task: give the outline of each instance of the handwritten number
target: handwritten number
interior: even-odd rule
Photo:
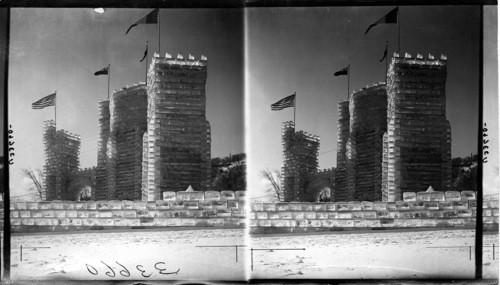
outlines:
[[[166,268],[162,269],[157,267],[158,264],[166,264],[163,262],[159,262],[157,263],[156,263],[154,267],[155,267],[155,269],[159,270],[159,273],[165,275],[176,274],[180,271],[180,267],[177,271],[173,272],[163,272],[167,269]]]
[[[126,277],[130,277],[130,273],[125,266],[124,266],[116,261],[115,262],[123,268],[125,269],[123,271],[122,269],[119,273],[123,276]],[[128,274],[126,275],[122,274],[124,273]]]
[[[483,163],[487,163],[487,158],[483,158]]]
[[[111,271],[112,272],[107,271],[105,274],[110,277],[115,277],[116,275],[112,268],[108,265],[102,261],[100,262],[102,263],[108,267]],[[114,275],[109,274],[111,273]]]
[[[140,266],[141,268],[144,266],[140,265],[138,265],[136,266],[137,270],[138,270],[140,271],[142,276],[147,278],[151,276],[152,274],[152,273],[148,275],[144,275],[144,274],[146,271],[139,268]]]
[[[97,275],[98,273],[99,272],[95,269],[96,268],[88,264],[86,264],[87,269],[89,272],[90,273],[93,275]],[[92,269],[92,270],[90,269],[91,267]]]
[[[13,159],[9,159],[9,163],[11,166],[14,162],[13,161]]]

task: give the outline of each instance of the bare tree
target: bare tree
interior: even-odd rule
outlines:
[[[21,170],[21,174],[25,177],[29,179],[31,184],[28,190],[30,190],[36,197],[40,198],[41,201],[43,201],[45,196],[45,192],[43,188],[43,172],[42,170],[38,168],[34,170],[30,168],[22,168]]]
[[[273,189],[275,194],[279,201],[283,201],[283,190],[281,186],[281,182],[282,178],[281,173],[279,170],[271,170],[267,169],[265,170],[261,170],[260,172],[260,176],[264,178],[268,181],[269,181]]]

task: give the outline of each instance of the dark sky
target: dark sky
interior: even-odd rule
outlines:
[[[247,151],[252,154],[249,161],[250,189],[266,188],[257,175],[262,168],[279,169],[282,164],[281,125],[283,121],[293,120],[293,108],[275,112],[270,110],[271,104],[288,95],[297,92],[296,122],[298,129],[320,136],[320,149],[319,162],[320,168],[336,167],[337,121],[337,103],[347,98],[347,76],[334,77],[333,73],[351,64],[350,90],[355,90],[385,80],[385,61],[380,63],[385,47],[385,40],[389,41],[389,57],[395,51],[397,44],[397,24],[381,24],[371,29],[368,34],[364,35],[366,28],[395,7],[384,7],[281,8],[268,9],[262,8],[247,9],[246,68],[247,111],[249,120],[247,132],[248,138]],[[438,57],[443,53],[448,58],[448,72],[446,89],[447,103],[447,117],[451,124],[452,136],[452,157],[459,157],[477,153],[477,144],[479,64],[479,8],[470,6],[400,7],[399,16],[401,53],[407,52],[414,56],[419,52],[426,58],[429,52]]]
[[[145,52],[145,42],[149,41],[149,58],[158,50],[158,29],[154,24],[136,26],[125,36],[126,29],[153,9],[109,9],[103,14],[97,14],[91,9],[11,9],[11,47],[9,85],[9,115],[15,130],[17,144],[15,164],[11,171],[13,178],[12,196],[24,194],[19,172],[20,167],[42,168],[44,161],[42,134],[42,121],[54,118],[54,108],[50,107],[40,110],[31,110],[31,103],[57,90],[57,127],[80,135],[82,140],[80,160],[82,167],[95,166],[97,158],[98,118],[98,102],[107,98],[107,76],[94,77],[94,72],[111,63],[111,91],[145,80],[145,62],[139,62]],[[243,105],[243,31],[243,12],[239,10],[203,9],[161,9],[161,56],[167,52],[176,57],[179,52],[187,58],[189,52],[199,59],[202,54],[208,57],[208,75],[206,87],[207,105],[207,115],[212,131],[212,157],[244,152]]]

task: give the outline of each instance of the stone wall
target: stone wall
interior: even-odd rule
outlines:
[[[404,192],[402,201],[392,202],[337,202],[315,203],[294,202],[288,203],[252,203],[249,224],[251,233],[261,233],[284,230],[290,232],[313,230],[329,230],[357,228],[424,228],[447,227],[474,227],[476,217],[476,202],[475,191],[448,191],[446,192]],[[498,199],[484,202],[483,217],[486,226],[498,226]]]
[[[157,227],[243,227],[245,222],[245,203],[244,199],[245,191],[208,191],[204,192],[163,192],[164,200],[152,201],[87,201],[81,202],[63,201],[41,202],[11,202],[11,223],[13,232],[91,229],[95,228],[102,229],[112,228]]]

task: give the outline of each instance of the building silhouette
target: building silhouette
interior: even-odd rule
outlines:
[[[44,178],[45,199],[48,201],[55,200],[76,200],[75,193],[71,193],[70,188],[71,176],[79,170],[80,136],[70,133],[64,130],[56,130],[55,120],[44,121],[43,139],[45,150],[45,163],[43,168],[45,180]]]
[[[147,131],[143,137],[142,190],[142,200],[160,200],[164,191],[182,191],[190,186],[197,191],[209,190],[210,184],[211,134],[210,125],[206,118],[206,101],[205,86],[207,75],[207,60],[203,55],[199,61],[190,55],[186,60],[179,54],[176,59],[169,56],[159,57],[156,53],[149,67],[147,87],[148,100],[147,119]]]
[[[300,131],[296,132],[294,122],[288,121],[283,123],[282,130],[283,161],[282,172],[282,182],[285,202],[296,201],[303,201],[307,195],[306,188],[307,179],[311,179],[314,173],[317,173],[318,167],[319,137]]]

